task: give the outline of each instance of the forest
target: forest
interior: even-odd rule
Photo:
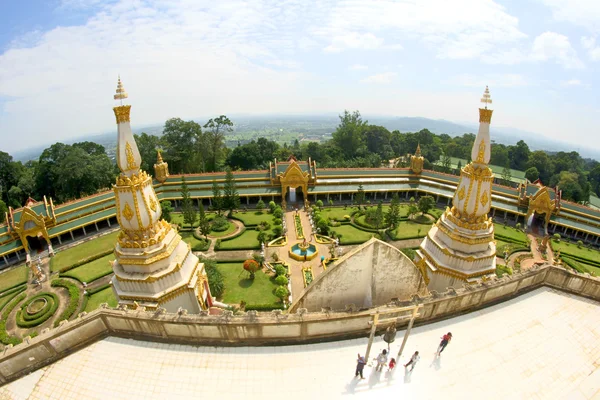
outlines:
[[[310,158],[316,161],[319,167],[362,168],[389,165],[389,160],[400,158],[396,165],[402,167],[407,165],[401,158],[414,152],[419,143],[425,160],[425,169],[440,169],[451,174],[459,172],[450,168],[450,156],[470,160],[471,149],[475,138],[474,133],[453,137],[446,134],[435,134],[425,129],[418,132],[391,131],[362,119],[360,112],[345,112],[339,116],[340,121],[330,140],[320,143],[312,141],[294,142],[281,145],[274,141],[262,138],[231,148],[226,147],[226,136],[232,131],[233,123],[225,114],[210,120],[203,125],[196,122],[173,118],[166,121],[161,136],[145,134],[135,135],[142,159],[142,168],[152,175],[158,149],[162,152],[163,159],[169,163],[169,169],[171,174],[223,171],[227,167],[236,170],[266,169],[272,159],[286,160],[293,154],[298,160]],[[119,171],[114,161],[109,158],[103,146],[92,142],[70,144],[56,143],[44,150],[38,160],[24,163],[14,160],[10,154],[0,151],[0,222],[8,206],[21,207],[29,196],[39,200],[45,195],[54,199],[57,204],[110,188]],[[594,160],[584,159],[576,152],[558,152],[532,151],[522,139],[514,145],[492,144],[490,164],[526,172],[527,179],[534,181],[539,178],[544,184],[552,187],[559,186],[565,199],[586,204],[591,194],[600,195],[600,163]]]

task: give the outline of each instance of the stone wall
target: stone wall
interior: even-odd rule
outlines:
[[[64,321],[55,329],[42,331],[40,335],[32,339],[26,337],[23,343],[15,347],[7,346],[0,357],[0,384],[10,381],[64,357],[77,350],[107,336],[131,337],[136,339],[204,345],[238,345],[295,344],[367,336],[372,313],[377,309],[389,312],[413,304],[423,304],[417,326],[465,313],[503,301],[544,285],[600,301],[600,279],[570,272],[558,267],[544,266],[529,271],[456,290],[452,289],[440,294],[434,292],[426,298],[413,297],[412,301],[397,302],[375,309],[356,310],[355,305],[348,305],[346,311],[309,313],[303,308],[292,314],[285,314],[278,310],[271,312],[259,313],[252,311],[238,315],[227,312],[220,316],[210,316],[205,312],[199,315],[171,314],[164,312],[148,312],[144,310],[126,310],[102,308],[88,314],[82,313],[73,321]],[[399,310],[398,315],[406,313]]]

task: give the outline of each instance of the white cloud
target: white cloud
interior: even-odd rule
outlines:
[[[371,50],[376,49],[397,50],[401,50],[402,46],[398,44],[392,45],[384,45],[384,39],[376,36],[372,33],[345,32],[335,36],[327,47],[323,50],[328,53],[338,53],[350,49],[356,49]]]
[[[582,86],[582,84],[581,80],[577,79],[572,79],[565,81],[561,82],[561,85],[564,86]]]
[[[447,84],[461,86],[479,88],[483,89],[488,85],[491,89],[501,87],[514,87],[527,86],[531,84],[523,75],[517,74],[490,74],[482,76],[478,76],[470,74],[462,74],[452,78],[452,79],[446,82]]]
[[[386,84],[391,83],[393,79],[397,76],[397,74],[393,72],[385,72],[387,73],[382,73],[369,76],[365,78],[360,81],[361,83],[382,84]]]
[[[600,61],[600,45],[596,46],[596,37],[585,37],[585,36],[581,38],[581,40],[582,46],[588,51],[588,55],[591,60],[594,61]]]
[[[600,21],[600,2],[596,0],[538,0],[542,3],[550,8],[554,19],[561,22],[568,22],[578,26],[583,27],[594,33],[600,33],[600,24],[597,22]]]
[[[352,65],[347,69],[355,71],[362,70],[367,70],[368,68],[368,66],[360,64],[356,64]]]
[[[375,34],[383,34],[387,37],[405,37],[411,40],[419,40],[436,51],[439,58],[471,59],[492,51],[497,51],[499,46],[514,43],[526,37],[518,28],[518,19],[508,14],[503,7],[491,1],[467,0],[445,1],[425,0],[417,1],[401,1],[381,0],[360,3],[351,1],[330,3],[329,17],[311,29],[315,34],[329,41],[328,51],[341,49],[340,42],[346,43],[348,35],[357,39],[361,37],[358,32],[368,32],[361,35],[374,35],[369,43],[373,46],[376,38]],[[361,42],[366,41],[364,36]]]
[[[536,37],[533,43],[531,56],[533,60],[542,61],[554,60],[555,61],[566,68],[572,68],[579,69],[584,67],[583,63],[579,58],[570,43],[568,37],[557,33],[548,31],[543,33]]]

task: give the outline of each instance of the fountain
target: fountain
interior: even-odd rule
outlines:
[[[307,261],[312,259],[318,255],[318,251],[315,245],[308,243],[305,238],[304,241],[300,243],[293,245],[289,251],[290,257],[298,261]]]

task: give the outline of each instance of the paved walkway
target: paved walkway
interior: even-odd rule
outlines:
[[[414,328],[396,371],[377,373],[367,366],[365,380],[354,379],[355,355],[365,351],[366,339],[297,346],[218,348],[163,344],[115,338],[105,339],[0,389],[0,399],[207,399],[331,399],[346,398],[371,399],[600,399],[600,303],[546,288],[542,288],[507,302],[479,311],[430,325]],[[439,359],[434,355],[440,336],[450,330],[455,337]],[[415,350],[420,350],[422,358],[412,373],[405,373],[402,365]],[[381,338],[377,338],[372,351],[373,357],[385,346]],[[391,353],[397,353],[403,333],[399,331]]]

